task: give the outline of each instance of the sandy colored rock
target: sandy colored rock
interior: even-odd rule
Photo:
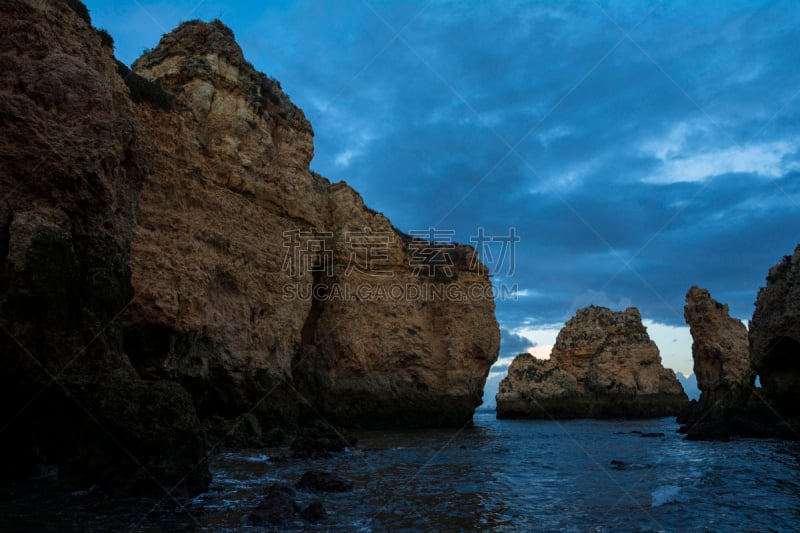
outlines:
[[[688,401],[674,373],[662,366],[658,348],[649,337],[636,307],[620,312],[615,312],[603,307],[590,306],[582,309],[560,331],[549,360],[537,361],[528,354],[521,354],[510,364],[508,376],[502,381],[496,398],[498,418],[520,417],[549,418],[640,416],[666,416],[677,413]]]
[[[318,416],[342,425],[459,425],[470,420],[500,343],[487,273],[470,247],[455,245],[441,250],[451,259],[446,268],[421,270],[412,262],[421,244],[396,230],[386,217],[367,208],[359,194],[343,182],[334,184],[309,170],[313,149],[311,125],[283,92],[279,83],[254,70],[244,58],[229,29],[220,23],[187,22],[163,38],[157,47],[135,62],[134,71],[175,95],[175,114],[144,108],[139,112],[158,148],[152,173],[144,181],[130,263],[135,296],[126,316],[126,349],[143,377],[176,379],[194,395],[200,417],[233,415],[251,409],[265,424],[283,424]],[[352,242],[373,242],[373,262],[366,259],[365,251]],[[323,251],[311,257],[303,254],[310,239]],[[302,262],[311,259],[321,261],[318,269]],[[414,297],[438,291],[441,297]]]
[[[678,418],[689,440],[729,440],[733,436],[800,439],[800,310],[800,245],[792,255],[786,257],[769,271],[766,286],[759,291],[748,333],[736,320],[727,317],[727,306],[715,302],[705,290],[693,287],[687,295],[686,318],[692,329],[695,369],[702,392],[700,402],[687,408]],[[760,379],[761,388],[753,386],[756,372]]]
[[[34,2],[11,0],[0,3],[0,154],[4,163],[0,167],[0,374],[0,424],[5,452],[0,459],[0,478],[24,478],[56,465],[62,486],[80,490],[96,484],[111,495],[163,495],[162,486],[175,487],[177,494],[195,493],[207,489],[209,478],[205,457],[205,441],[189,395],[176,384],[141,381],[123,351],[121,317],[134,293],[130,284],[129,255],[141,182],[150,170],[152,149],[109,47],[101,45],[101,36],[90,24],[88,14],[80,2]],[[117,443],[124,442],[133,459]]]
[[[460,425],[470,421],[500,343],[488,273],[469,246],[421,243],[397,231],[385,217],[367,208],[358,193],[344,183],[333,184],[308,169],[313,155],[313,132],[303,113],[291,103],[277,82],[254,70],[244,59],[230,29],[219,23],[185,22],[129,69],[114,59],[110,37],[92,27],[87,9],[79,2],[10,0],[0,3],[0,123],[0,186],[4,194],[0,209],[0,416],[6,452],[0,460],[0,479],[26,478],[54,464],[64,486],[74,490],[96,484],[112,495],[163,495],[162,487],[175,487],[176,494],[191,494],[207,489],[206,441],[197,415],[224,424],[252,411],[252,428],[292,425],[317,416],[350,425]],[[366,233],[383,238],[376,265],[352,269],[353,239]],[[428,260],[444,253],[449,260],[438,268]],[[118,442],[124,442],[134,457],[122,456]],[[349,286],[354,296],[337,296]]]
[[[750,367],[748,335],[747,329],[741,321],[729,316],[728,304],[722,304],[713,299],[708,290],[694,286],[687,292],[684,316],[693,338],[692,353],[698,387],[701,391],[700,403],[708,407],[720,403],[728,405],[741,403],[742,399],[746,399],[755,377]]]

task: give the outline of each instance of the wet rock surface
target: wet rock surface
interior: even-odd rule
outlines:
[[[329,472],[317,470],[311,470],[304,473],[295,486],[301,490],[306,490],[314,492],[347,492],[353,490],[353,482],[335,474]]]

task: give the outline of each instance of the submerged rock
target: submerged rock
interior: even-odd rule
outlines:
[[[318,470],[309,470],[304,473],[296,485],[298,489],[316,492],[345,492],[353,490],[353,485],[352,481],[332,473]]]
[[[295,491],[290,486],[280,483],[275,483],[267,488],[264,496],[259,503],[250,513],[247,518],[249,524],[257,526],[272,526],[274,527],[285,526],[294,519],[300,511],[300,507],[295,501]]]
[[[502,418],[527,417],[534,418],[619,417],[626,416],[649,417],[667,416],[678,413],[688,400],[673,372],[663,368],[657,346],[649,337],[637,309],[630,308],[623,312],[614,312],[606,308],[591,306],[580,310],[561,330],[549,360],[537,360],[529,354],[521,354],[510,365],[508,375],[500,384],[497,400],[497,417]]]
[[[328,514],[322,501],[317,500],[313,500],[301,511],[301,516],[307,521],[311,523],[318,523],[323,521],[327,518]]]
[[[299,428],[295,437],[290,446],[295,457],[324,457],[328,455],[332,452],[339,452],[344,450],[357,444],[357,439],[348,433],[342,428],[338,428],[322,421],[318,421],[310,426]]]

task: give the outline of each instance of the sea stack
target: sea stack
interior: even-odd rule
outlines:
[[[662,366],[658,348],[648,335],[638,310],[632,307],[618,313],[603,307],[591,306],[579,310],[559,333],[549,360],[534,359],[530,354],[521,354],[510,365],[508,375],[501,383],[497,399],[497,418],[570,418],[657,417],[674,415],[687,405],[688,400],[674,373]]]
[[[687,292],[684,315],[693,339],[692,350],[694,369],[701,395],[698,403],[693,405],[681,415],[680,422],[691,423],[691,428],[687,428],[689,439],[705,438],[727,439],[730,419],[744,407],[750,395],[755,377],[750,365],[748,335],[747,329],[741,321],[729,316],[728,305],[719,303],[712,298],[708,290],[694,286]]]
[[[702,393],[699,403],[691,405],[677,418],[688,438],[698,440],[728,440],[733,436],[800,439],[800,245],[791,256],[786,256],[768,272],[766,286],[759,291],[755,304],[755,310],[747,333],[740,322],[727,316],[727,306],[715,302],[704,289],[692,288],[687,295],[686,318],[694,338],[693,351],[695,370]],[[761,386],[755,387],[756,374]]]
[[[253,427],[297,426],[318,417],[347,426],[461,426],[470,422],[500,343],[488,272],[471,247],[410,237],[395,229],[386,217],[366,207],[360,195],[344,182],[333,183],[308,169],[313,155],[313,131],[303,112],[290,101],[278,82],[257,71],[244,58],[231,30],[220,22],[185,22],[129,68],[114,59],[112,37],[93,27],[87,9],[79,0],[43,2],[17,0],[0,4],[3,74],[0,78],[0,187],[5,193],[0,209],[0,400],[0,422],[7,451],[0,460],[0,479],[24,478],[54,464],[65,487],[77,489],[97,484],[112,495],[163,494],[163,486],[190,495],[209,486],[204,427],[222,427],[250,412]]]

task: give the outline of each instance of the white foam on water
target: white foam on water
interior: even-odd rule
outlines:
[[[652,500],[651,507],[658,507],[665,504],[677,501],[680,488],[674,485],[665,485],[655,489],[651,494]]]
[[[256,463],[260,463],[267,462],[269,459],[267,455],[261,454],[257,454],[259,455],[246,456],[242,456],[241,459],[242,460],[249,462]]]

